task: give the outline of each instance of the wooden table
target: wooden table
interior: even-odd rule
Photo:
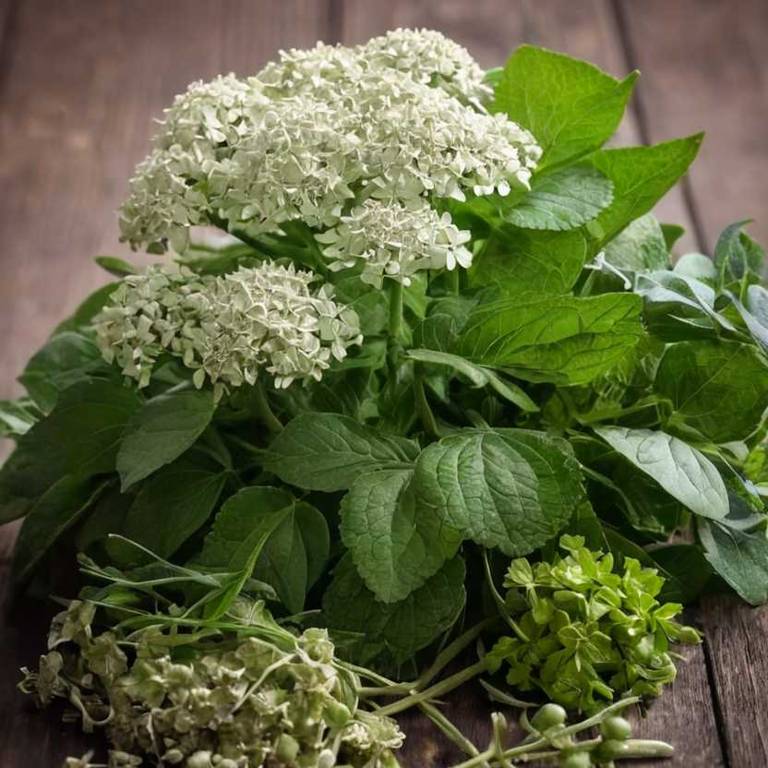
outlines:
[[[659,206],[660,217],[687,225],[683,248],[711,252],[719,230],[732,221],[754,216],[753,235],[768,243],[768,62],[763,51],[768,25],[768,2],[759,0],[403,0],[0,0],[0,263],[0,398],[19,393],[13,378],[56,323],[105,278],[89,259],[98,253],[119,253],[115,215],[133,166],[147,152],[152,120],[189,81],[223,72],[254,73],[281,47],[310,46],[318,39],[355,43],[400,25],[438,28],[466,45],[485,66],[497,65],[519,42],[530,41],[585,58],[618,75],[638,66],[644,74],[631,110],[620,130],[620,143],[652,142],[706,129],[709,137],[689,178]],[[666,766],[754,768],[768,767],[768,610],[752,610],[727,596],[707,599],[690,617],[706,631],[705,645],[688,652],[677,682],[637,727],[642,735],[674,741],[678,753]],[[62,726],[55,716],[37,716],[14,688],[19,664],[34,663],[45,621],[39,611],[7,616],[0,628],[0,767],[5,768],[58,768],[64,755],[84,752],[84,742],[71,726]],[[453,758],[427,724],[411,721],[407,764],[415,768],[448,765]],[[485,738],[487,711],[475,691],[453,701],[451,712],[479,742]],[[6,573],[15,528],[0,530],[0,579]]]

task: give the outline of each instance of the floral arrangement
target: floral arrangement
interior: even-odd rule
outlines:
[[[86,731],[104,727],[110,743],[108,766],[389,768],[404,740],[394,716],[416,706],[467,755],[460,768],[554,761],[565,768],[611,765],[618,759],[669,755],[667,744],[634,739],[621,710],[657,697],[676,675],[676,643],[699,643],[699,633],[675,621],[683,606],[723,582],[752,605],[768,600],[766,409],[768,405],[768,294],[762,279],[764,253],[738,222],[724,230],[713,255],[671,255],[682,228],[656,220],[652,207],[686,171],[701,145],[700,134],[653,146],[605,149],[625,110],[637,73],[618,81],[587,63],[527,45],[514,52],[504,68],[484,72],[463,48],[434,31],[398,30],[355,47],[327,46],[284,52],[254,77],[195,82],[166,111],[149,157],[138,166],[120,215],[121,239],[164,260],[141,271],[119,258],[96,259],[116,279],[89,297],[53,334],[19,377],[28,395],[0,405],[0,426],[18,445],[0,472],[0,523],[23,517],[12,575],[18,594],[63,594],[62,563],[79,550],[79,594],[53,622],[48,650],[19,686],[42,705],[64,698]],[[478,677],[493,701],[519,710],[525,740],[509,746],[505,715],[496,712],[488,748],[476,747],[440,710],[440,697]],[[69,768],[101,765],[90,755],[67,759]]]

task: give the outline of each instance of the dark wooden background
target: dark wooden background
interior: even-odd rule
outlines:
[[[467,46],[484,66],[497,65],[519,42],[534,42],[587,59],[618,76],[638,67],[644,75],[618,138],[621,143],[654,142],[705,129],[708,137],[689,178],[659,205],[661,218],[687,226],[683,249],[711,252],[720,229],[734,220],[755,217],[752,234],[768,244],[768,56],[768,2],[761,0],[270,0],[0,0],[0,399],[20,393],[14,378],[54,325],[105,278],[90,260],[95,254],[119,254],[115,213],[134,165],[147,151],[153,119],[189,81],[225,72],[254,73],[281,48],[310,46],[316,41],[355,43],[398,26],[436,27]],[[704,645],[688,652],[677,681],[637,727],[643,735],[674,741],[678,753],[669,766],[752,768],[768,767],[768,610],[752,610],[728,597],[713,597],[690,615],[707,633]],[[85,751],[72,726],[62,726],[56,716],[38,717],[14,690],[18,665],[35,662],[41,618],[14,613],[0,624],[0,768],[57,768],[65,755]],[[424,724],[412,721],[408,764],[414,768],[449,766],[449,750]],[[475,692],[455,698],[450,708],[473,734],[483,734],[487,714]],[[15,527],[0,529],[0,582],[7,570]]]

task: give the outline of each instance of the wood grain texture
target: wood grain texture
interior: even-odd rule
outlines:
[[[721,230],[731,222],[747,218],[756,219],[750,230],[759,241],[768,242],[768,218],[765,214],[768,195],[768,155],[764,147],[768,120],[768,61],[765,55],[765,36],[768,25],[768,4],[763,0],[674,0],[646,0],[639,2],[616,0],[636,63],[643,73],[638,89],[650,139],[658,141],[703,130],[707,133],[699,156],[690,173],[691,195],[706,251],[710,253]]]
[[[768,662],[768,607],[751,608],[730,594],[706,599],[701,614],[710,654],[719,706],[722,714],[724,737],[729,764],[732,768],[768,766],[768,697],[766,693]]]

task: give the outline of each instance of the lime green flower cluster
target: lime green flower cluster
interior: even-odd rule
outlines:
[[[681,625],[674,620],[683,608],[679,604],[661,602],[657,599],[665,580],[654,569],[643,567],[638,560],[626,557],[621,568],[616,568],[613,555],[586,549],[583,537],[563,536],[559,544],[568,554],[553,561],[532,564],[525,558],[513,560],[504,583],[509,590],[505,604],[519,631],[517,635],[500,638],[487,656],[492,672],[506,666],[508,684],[521,691],[540,689],[554,702],[588,713],[596,711],[616,695],[659,696],[662,686],[675,680],[676,668],[668,647],[673,643],[697,643],[701,638],[695,629]]]

